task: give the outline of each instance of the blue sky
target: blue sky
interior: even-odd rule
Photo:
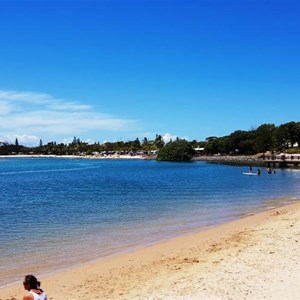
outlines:
[[[292,121],[299,121],[300,103],[300,5],[298,1],[284,0],[242,0],[238,1],[214,0],[191,1],[187,0],[104,0],[92,1],[68,0],[60,1],[0,0],[0,141],[15,141],[16,136],[21,144],[38,145],[41,138],[45,144],[50,141],[65,142],[72,141],[74,136],[84,141],[95,142],[141,139],[154,139],[156,134],[189,139],[204,140],[210,136],[224,136],[236,130],[249,130],[265,123],[283,124]]]

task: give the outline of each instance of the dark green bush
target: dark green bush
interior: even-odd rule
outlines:
[[[159,152],[157,158],[157,160],[162,161],[190,161],[193,157],[195,155],[195,151],[192,146],[188,141],[184,140],[175,140],[177,141],[167,143]]]

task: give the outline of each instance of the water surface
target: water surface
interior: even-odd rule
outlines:
[[[118,253],[126,252],[145,245],[149,245],[165,239],[200,230],[206,227],[221,223],[286,202],[298,201],[300,197],[300,171],[276,170],[276,174],[268,175],[264,169],[261,176],[243,176],[242,172],[247,171],[247,167],[211,164],[204,162],[182,163],[173,163],[138,160],[98,160],[51,158],[10,158],[0,160],[0,286],[22,279],[25,273],[42,274]]]

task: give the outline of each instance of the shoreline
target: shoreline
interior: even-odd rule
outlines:
[[[0,155],[0,159],[21,158],[30,158],[34,159],[43,158],[50,158],[57,159],[55,158],[76,159],[101,160],[156,160],[156,156],[142,155],[135,155],[113,154],[109,154],[104,156],[96,155],[56,155],[48,154],[50,155],[40,154],[23,154],[19,155]],[[254,156],[195,156],[190,162],[198,162],[217,163],[226,165],[232,165],[259,166],[264,167],[265,165],[263,161]]]
[[[0,155],[0,158],[92,158],[98,159],[115,158],[122,158],[126,159],[128,158],[147,159],[151,159],[155,158],[155,155],[144,155],[138,154],[134,155],[126,154],[118,154],[96,155],[76,155],[72,154],[68,155],[44,154],[10,154],[8,155]],[[195,156],[191,161],[201,161],[230,162],[236,162],[255,163],[262,161],[254,155],[239,155],[231,156],[227,155],[221,156],[214,156],[212,155],[208,156],[204,155],[202,156]]]
[[[96,155],[55,155],[51,154],[47,155],[43,154],[18,154],[16,155],[0,155],[0,159],[21,158],[30,158],[34,159],[43,158],[50,158],[57,159],[55,158],[76,159],[103,160],[156,160],[156,156],[142,155],[136,155],[114,154],[109,154],[104,156]],[[265,163],[256,157],[251,155],[247,156],[243,155],[237,156],[195,156],[190,162],[199,162],[216,163],[232,165],[259,166],[264,167]]]
[[[134,155],[126,154],[118,154],[96,155],[55,155],[51,154],[47,155],[43,154],[18,154],[14,155],[0,155],[0,159],[11,158],[55,158],[77,159],[100,160],[156,160],[156,155],[150,155],[138,154]],[[202,155],[204,156],[196,156],[191,159],[191,162],[202,162],[219,164],[241,166],[250,166],[263,167],[268,168],[268,163],[259,158],[255,155],[229,155],[219,156],[215,155],[209,156]],[[299,165],[294,165],[290,163],[284,166],[277,165],[272,167],[275,169],[299,169]]]
[[[300,236],[300,203],[298,202],[248,216],[189,235],[171,239],[152,246],[142,248],[129,253],[114,256],[89,263],[60,272],[39,278],[50,299],[89,299],[98,297],[100,299],[175,299],[188,299],[230,299],[255,299],[255,290],[246,292],[249,285],[253,285],[253,290],[258,282],[263,281],[265,277],[271,276],[269,281],[264,281],[265,288],[264,292],[267,299],[277,299],[272,290],[275,280],[271,275],[276,268],[279,273],[284,266],[284,275],[280,287],[290,285],[287,272],[287,262],[294,263],[300,258],[300,252],[296,258],[295,247],[299,246]],[[23,276],[18,283],[0,288],[0,300],[19,298],[24,294],[21,284]],[[232,284],[221,288],[219,284],[212,284],[218,277],[226,276],[224,284],[239,279],[234,277],[242,272],[246,278],[244,283],[239,283],[235,289],[236,296],[232,296]],[[267,263],[269,258],[273,270],[266,270],[261,275],[266,276],[259,278],[252,276],[260,265]],[[290,295],[285,295],[284,299],[293,299],[296,295],[297,286],[292,286]],[[295,271],[290,265],[290,274],[300,277],[300,267]],[[256,267],[251,269],[247,264],[244,272],[242,266],[246,262]],[[238,273],[233,272],[233,263],[238,270]],[[221,290],[227,290],[228,296],[223,295]],[[261,248],[265,248],[262,254]]]
[[[118,155],[120,154],[112,155],[102,156],[84,155],[86,156],[78,155],[51,155],[53,154],[47,155],[41,154],[31,155],[24,154],[20,155],[0,155],[0,159],[5,158],[58,158],[77,159],[125,159],[147,159],[146,157],[139,155],[132,156],[130,155]]]

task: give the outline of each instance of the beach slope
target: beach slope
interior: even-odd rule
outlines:
[[[41,278],[42,286],[47,292],[50,299],[60,300],[99,299],[292,299],[300,297],[300,202],[243,218],[199,233],[170,240],[151,247],[141,249],[134,252],[95,262],[70,270]],[[21,299],[24,292],[22,288],[22,277],[19,284],[0,289],[0,300]]]

